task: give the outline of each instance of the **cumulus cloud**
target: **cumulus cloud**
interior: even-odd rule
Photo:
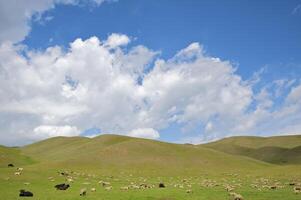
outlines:
[[[154,139],[158,139],[160,136],[159,132],[155,130],[152,128],[139,128],[135,129],[131,131],[127,134],[129,136],[143,138]]]
[[[111,34],[105,42],[106,43],[104,44],[110,48],[115,48],[121,46],[127,45],[130,41],[129,37],[127,36],[126,35],[113,33],[114,34]]]
[[[257,94],[252,89],[254,82],[242,79],[236,72],[236,67],[231,62],[207,55],[199,43],[192,43],[167,60],[159,58],[160,52],[152,50],[142,45],[134,46],[129,49],[124,48],[130,41],[128,36],[115,33],[102,40],[96,37],[83,40],[79,38],[72,42],[67,50],[57,46],[53,46],[41,51],[30,51],[19,45],[14,45],[9,42],[5,42],[0,45],[0,122],[2,129],[0,133],[1,140],[6,144],[22,144],[27,138],[36,139],[59,135],[78,135],[83,131],[92,127],[98,127],[105,133],[122,133],[138,137],[159,138],[159,131],[168,127],[172,124],[177,124],[182,127],[183,137],[191,138],[195,141],[207,141],[235,134],[269,134],[281,131],[288,132],[298,131],[301,120],[300,83],[296,81],[294,83],[281,84],[275,82],[275,88],[285,88],[289,91],[282,104],[277,109],[273,109],[275,94],[269,87],[264,87]]]
[[[65,125],[67,126],[56,126],[42,125],[37,127],[33,129],[34,134],[33,136],[38,138],[33,138],[36,139],[41,139],[50,137],[61,136],[75,136],[79,134],[79,129],[78,131],[77,127],[71,126]]]
[[[30,24],[32,19],[38,20],[42,20],[42,14],[46,11],[53,8],[58,4],[78,5],[84,3],[94,3],[98,6],[106,0],[90,0],[86,1],[80,0],[28,0],[24,1],[14,0],[6,1],[8,0],[0,0],[0,14],[1,12],[0,19],[0,43],[6,41],[10,41],[14,43],[22,41],[28,34],[30,32],[31,28]]]

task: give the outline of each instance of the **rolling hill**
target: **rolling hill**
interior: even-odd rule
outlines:
[[[206,144],[198,145],[175,144],[152,140],[116,135],[102,135],[94,138],[78,137],[56,137],[48,139],[22,147],[16,148],[0,146],[0,163],[1,167],[7,166],[8,161],[20,165],[31,164],[50,167],[48,168],[78,168],[111,170],[130,170],[154,172],[161,171],[171,173],[192,173],[202,171],[210,172],[221,171],[239,171],[259,169],[263,169],[276,164],[301,164],[301,136],[288,136],[264,138],[256,137],[233,137]]]
[[[289,149],[286,156],[293,160],[300,156],[298,143],[296,138],[288,138],[264,139],[267,143],[263,142],[261,138],[230,138],[208,144],[202,145],[175,144],[146,139],[136,138],[117,135],[102,135],[94,138],[78,137],[54,137],[22,147],[16,148],[0,146],[0,193],[6,199],[18,199],[18,190],[24,189],[34,192],[35,199],[58,199],[62,200],[71,199],[82,199],[78,192],[87,187],[88,193],[86,199],[152,199],[156,200],[163,199],[204,199],[219,200],[231,198],[225,189],[225,184],[235,184],[236,191],[243,194],[246,199],[287,199],[298,200],[298,195],[294,194],[291,187],[287,185],[288,182],[301,180],[300,165],[277,165],[261,161],[258,156],[275,154],[275,158],[285,150]],[[55,190],[54,185],[67,182],[72,186],[66,191]],[[287,186],[276,191],[268,189],[266,184],[276,184]],[[135,189],[133,185],[138,186],[142,183],[146,183],[155,187],[144,189]],[[100,181],[110,182],[112,188],[108,190],[100,185]],[[250,188],[251,183],[261,184],[262,191],[258,192],[257,188]],[[254,149],[261,150],[254,158],[249,155]],[[165,189],[157,187],[160,181],[167,185]],[[22,167],[22,174],[16,175],[17,167]],[[7,163],[14,163],[15,167],[7,167]],[[96,188],[96,192],[90,192],[90,188]],[[120,189],[125,186],[129,188],[125,191]],[[248,157],[241,153],[247,151]],[[269,145],[273,145],[272,149]]]
[[[218,141],[206,144],[200,145],[200,146],[209,148],[226,153],[234,155],[239,155],[248,157],[274,164],[301,164],[301,135],[295,135],[293,136],[284,136],[268,137],[266,138],[262,137],[244,136],[226,138]]]
[[[159,170],[167,172],[194,172],[202,170],[213,171],[218,169],[227,170],[249,170],[257,168],[265,168],[268,164],[248,158],[244,157],[227,154],[209,148],[192,145],[175,144],[145,139],[129,137],[117,135],[102,135],[92,139],[83,137],[58,137],[52,138],[23,147],[20,149],[23,154],[29,156],[36,161],[42,164],[47,164],[47,166],[54,166],[79,167],[118,170],[120,169],[127,170],[141,170],[150,172]]]

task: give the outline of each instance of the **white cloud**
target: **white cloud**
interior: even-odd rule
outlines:
[[[42,51],[29,51],[19,45],[13,45],[9,42],[1,43],[0,48],[0,122],[1,127],[0,138],[6,144],[22,144],[31,139],[37,139],[39,134],[43,137],[47,137],[62,133],[56,127],[69,127],[68,134],[78,134],[86,129],[93,127],[98,127],[105,133],[128,133],[139,137],[158,138],[160,129],[169,127],[172,122],[183,127],[184,137],[197,139],[203,141],[219,138],[233,134],[269,134],[281,131],[290,132],[299,130],[298,125],[301,121],[300,85],[292,84],[286,81],[285,85],[278,83],[289,92],[282,105],[274,109],[274,92],[270,91],[272,87],[263,87],[258,93],[254,93],[252,81],[244,81],[236,72],[232,63],[206,55],[200,44],[194,43],[181,50],[174,56],[166,60],[158,58],[159,53],[141,45],[129,49],[117,47],[126,44],[131,41],[116,42],[112,51],[112,45],[108,45],[108,39],[101,40],[95,36],[85,40],[77,39],[71,43],[69,49],[63,51],[61,47],[54,46]],[[112,34],[117,38],[129,38],[124,35]],[[36,128],[43,127],[44,132]],[[189,132],[197,133],[197,137]]]
[[[160,136],[159,132],[155,130],[152,128],[137,128],[139,129],[135,129],[131,131],[127,134],[128,136],[144,138],[153,139],[158,139]]]
[[[79,135],[80,132],[79,131],[76,127],[72,126],[67,126],[69,125],[63,126],[56,126],[42,125],[37,127],[33,129],[34,135],[32,136],[37,137],[34,139],[39,139],[51,137],[60,136],[75,136]]]
[[[42,14],[46,11],[53,8],[58,4],[64,4],[77,5],[83,3],[88,3],[94,2],[97,6],[104,2],[104,0],[90,0],[86,1],[80,0],[20,0],[22,1],[14,0],[0,0],[0,43],[6,41],[10,41],[14,43],[22,41],[28,34],[31,30],[31,26],[30,26],[32,18],[36,18],[36,20],[42,20]]]
[[[298,104],[301,103],[301,84],[297,86],[292,88],[292,89],[287,98],[288,103]],[[300,106],[301,108],[301,105]]]
[[[129,37],[125,35],[121,34],[112,33],[105,42],[105,46],[108,46],[110,48],[115,48],[121,46],[127,45],[130,41]]]

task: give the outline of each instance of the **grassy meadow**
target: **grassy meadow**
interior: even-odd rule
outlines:
[[[243,137],[230,138],[204,145],[174,144],[144,139],[113,135],[103,135],[92,139],[81,137],[58,137],[49,139],[19,148],[0,146],[0,184],[1,200],[22,199],[26,198],[44,200],[90,199],[95,200],[125,199],[168,200],[184,199],[199,200],[221,200],[234,199],[235,194],[241,195],[242,199],[263,200],[281,199],[292,200],[301,199],[301,193],[294,192],[294,188],[301,187],[301,175],[300,154],[297,148],[301,146],[300,136],[291,136],[267,138]],[[19,197],[20,188],[30,191],[35,195],[32,197]],[[67,182],[71,186],[66,190],[55,190],[54,185]],[[86,196],[80,196],[80,190],[86,189]],[[159,188],[159,183],[163,183],[166,188]],[[13,163],[16,167],[8,167],[8,163]],[[261,148],[270,150],[264,152]],[[290,157],[284,156],[290,152]],[[15,172],[20,172],[20,175],[15,175]],[[266,159],[273,156],[272,160]]]

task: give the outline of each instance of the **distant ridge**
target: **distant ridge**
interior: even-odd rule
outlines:
[[[220,172],[227,171],[250,171],[256,169],[267,169],[272,166],[282,165],[301,164],[301,136],[287,136],[263,138],[259,137],[243,137],[245,136],[226,138],[212,143],[197,145],[168,143],[160,141],[117,135],[104,134],[93,138],[81,137],[57,137],[51,138],[18,148],[0,146],[0,167],[7,167],[8,162],[17,163],[21,165],[27,165],[31,164],[57,168],[64,168],[69,167],[99,169],[149,171],[159,171],[166,173],[196,173],[203,171],[215,173],[216,169]]]
[[[209,148],[233,155],[237,155],[246,156],[252,158],[270,163],[277,164],[301,164],[301,135],[289,135],[287,136],[259,137],[249,136],[240,136],[225,138],[221,140],[214,142],[206,144],[200,145],[201,146]]]

